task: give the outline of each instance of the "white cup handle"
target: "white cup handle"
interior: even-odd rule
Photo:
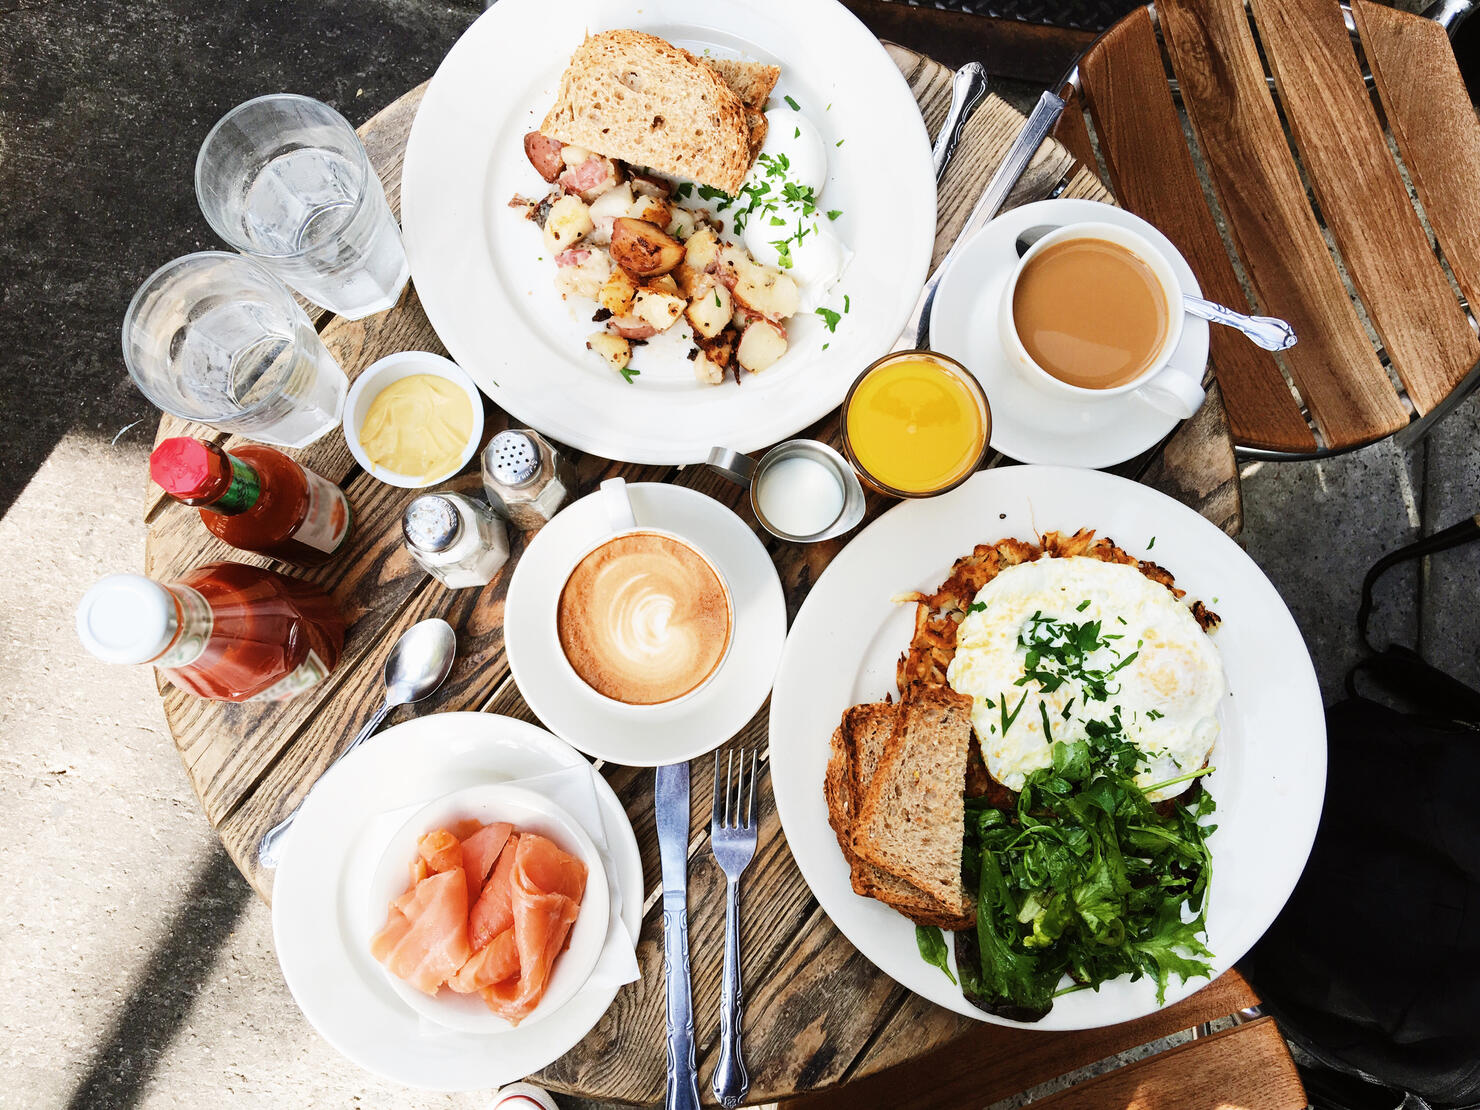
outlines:
[[[1168,366],[1134,392],[1156,409],[1181,419],[1188,419],[1196,413],[1205,399],[1205,392],[1200,383],[1200,376],[1173,366]]]
[[[625,479],[621,477],[614,477],[604,480],[600,485],[600,492],[606,507],[609,524],[613,533],[632,529],[637,526]]]

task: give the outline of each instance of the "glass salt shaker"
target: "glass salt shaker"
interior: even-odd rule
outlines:
[[[574,485],[574,467],[543,436],[532,430],[505,430],[496,435],[484,450],[481,460],[483,485],[490,504],[516,526],[525,530],[537,529],[550,520],[565,501]]]
[[[489,582],[508,559],[509,551],[505,524],[487,505],[459,493],[445,492],[418,496],[410,502],[403,517],[403,533],[412,556],[423,568],[449,588],[481,587]]]

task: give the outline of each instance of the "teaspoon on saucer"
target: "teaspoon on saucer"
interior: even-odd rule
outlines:
[[[1202,319],[1234,328],[1240,331],[1261,348],[1272,351],[1281,351],[1293,346],[1297,341],[1296,332],[1287,321],[1272,317],[1243,314],[1220,304],[1183,293],[1184,310],[1189,314]],[[1038,225],[1021,231],[1015,242],[1016,252],[1020,258],[1043,236],[1057,229],[1052,225]]]

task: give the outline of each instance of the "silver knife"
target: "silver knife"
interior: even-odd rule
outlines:
[[[1045,91],[965,221],[949,251],[927,280],[905,329],[892,350],[928,349],[930,316],[937,288],[962,246],[995,216],[1041,144],[1056,123],[1065,106],[1065,101],[1051,92]]]
[[[666,1031],[667,1053],[667,1077],[665,1110],[699,1110],[695,1065],[694,1030],[689,964],[686,895],[690,820],[690,771],[687,762],[657,767],[655,775],[655,810],[661,862],[664,929],[664,945],[667,1015]]]

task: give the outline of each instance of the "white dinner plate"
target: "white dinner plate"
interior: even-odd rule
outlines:
[[[402,193],[404,239],[418,295],[433,326],[453,357],[497,403],[521,421],[576,447],[616,460],[675,465],[703,460],[715,444],[749,452],[786,438],[838,406],[856,373],[890,347],[905,324],[927,271],[934,239],[936,194],[929,142],[916,102],[898,69],[875,37],[836,0],[649,0],[635,5],[628,0],[500,0],[462,35],[439,68],[417,113],[406,151]],[[821,202],[843,213],[830,226],[854,254],[842,278],[824,303],[847,313],[830,333],[820,316],[799,313],[786,324],[792,345],[785,356],[768,370],[717,386],[699,384],[682,350],[662,354],[656,342],[633,358],[642,374],[630,385],[585,347],[595,303],[562,301],[552,285],[554,265],[539,229],[506,205],[516,193],[540,198],[549,188],[523,155],[522,135],[538,127],[555,98],[559,77],[585,32],[632,27],[661,36],[695,53],[776,63],[783,71],[770,103],[783,106],[788,95],[822,133],[830,159]]]
[[[670,706],[632,708],[619,706],[595,694],[576,677],[562,653],[554,621],[559,594],[575,557],[612,531],[600,494],[592,494],[570,505],[542,528],[519,560],[505,601],[505,650],[513,678],[530,707],[545,725],[587,755],[630,766],[657,766],[696,758],[732,738],[751,718],[769,695],[786,637],[786,609],[783,591],[770,555],[744,521],[722,503],[693,489],[661,483],[629,483],[627,487],[637,525],[667,530],[692,540],[718,567],[730,589],[734,605],[734,631],[730,652],[713,680],[694,695]]]
[[[1175,246],[1150,223],[1120,208],[1083,199],[1055,199],[1026,204],[994,219],[969,242],[943,278],[931,314],[931,347],[966,364],[982,385],[992,409],[991,448],[1021,462],[1097,468],[1113,466],[1156,446],[1180,421],[1131,392],[1086,402],[1038,387],[1009,363],[998,336],[999,305],[1007,282],[1018,260],[1015,244],[1019,233],[1034,226],[1093,221],[1123,226],[1164,249],[1186,295],[1202,295],[1194,273]],[[1170,365],[1193,368],[1199,377],[1208,363],[1208,322],[1189,316]]]
[[[1232,966],[1272,923],[1294,886],[1311,848],[1324,794],[1326,754],[1323,708],[1311,660],[1290,613],[1270,582],[1236,543],[1194,511],[1151,489],[1102,472],[1025,465],[986,470],[945,496],[901,503],[850,542],[821,576],[794,621],[771,702],[770,725],[773,790],[789,846],[806,881],[833,922],[872,962],[906,987],[936,1003],[982,1021],[1017,1025],[974,1008],[941,971],[920,959],[911,922],[880,902],[853,894],[845,861],[827,821],[823,782],[830,738],[845,707],[895,692],[895,664],[912,637],[914,605],[894,605],[890,597],[912,590],[936,591],[953,563],[980,543],[1089,526],[1140,558],[1155,558],[1193,598],[1202,599],[1223,618],[1212,638],[1219,648],[1230,688],[1206,786],[1216,801],[1207,937],[1215,976]],[[1099,1027],[1141,1017],[1157,1009],[1155,982],[1123,978],[1060,997],[1044,1020],[1025,1027],[1053,1030]],[[1201,978],[1182,984],[1173,976],[1165,999],[1169,1005],[1206,984]]]
[[[421,1017],[398,996],[370,951],[366,913],[372,880],[387,844],[414,809],[452,791],[482,782],[507,782],[589,764],[580,754],[544,730],[513,718],[463,711],[418,717],[388,729],[336,764],[315,786],[298,814],[273,887],[273,928],[276,951],[288,986],[307,1019],[330,1044],[359,1065],[394,1081],[427,1089],[459,1091],[496,1087],[542,1068],[569,1050],[597,1023],[617,994],[614,986],[587,985],[558,1010],[538,1022],[497,1033],[474,1034],[437,1026]],[[623,925],[636,937],[645,893],[636,839],[621,803],[603,779],[594,777],[615,873],[607,877],[621,888]],[[294,845],[308,845],[314,850],[294,851]]]

